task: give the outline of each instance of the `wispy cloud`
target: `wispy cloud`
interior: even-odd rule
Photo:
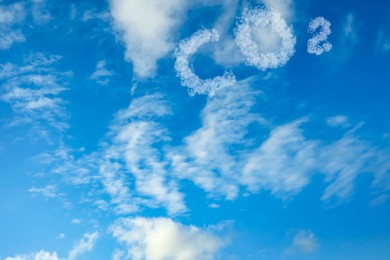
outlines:
[[[334,43],[332,51],[328,57],[328,61],[332,64],[330,72],[337,70],[348,62],[351,57],[356,46],[359,42],[359,29],[360,25],[357,19],[355,14],[351,12],[347,14],[343,17],[341,29]]]
[[[319,245],[318,240],[316,236],[312,231],[308,230],[300,230],[296,232],[292,239],[291,246],[285,251],[285,255],[293,255],[299,253],[301,253],[306,254],[315,252],[319,247]]]
[[[41,25],[44,24],[48,22],[52,19],[52,17],[48,10],[47,11],[48,8],[46,0],[32,0],[31,3],[32,5],[31,10],[33,21],[37,24]]]
[[[99,233],[97,232],[93,232],[95,233],[86,233],[80,241],[74,245],[73,249],[69,252],[68,259],[70,260],[74,260],[78,258],[81,255],[87,252],[92,250],[95,245],[96,242],[99,237]]]
[[[38,188],[34,187],[29,189],[28,192],[32,193],[34,196],[39,195],[50,198],[54,198],[58,196],[58,194],[57,187],[53,185],[47,185],[47,186],[40,188]]]
[[[175,152],[171,154],[172,165],[179,178],[188,178],[208,192],[215,195],[221,195],[229,199],[233,199],[237,197],[239,192],[239,188],[235,176],[240,173],[243,161],[241,155],[250,141],[244,139],[250,125],[263,120],[260,114],[251,114],[251,109],[255,102],[255,96],[259,93],[250,89],[249,85],[240,83],[233,87],[227,91],[220,92],[214,97],[209,97],[206,105],[201,114],[202,126],[184,139],[184,145]],[[236,150],[232,148],[237,146]]]
[[[380,30],[378,33],[376,41],[376,46],[375,46],[377,51],[384,52],[386,53],[390,51],[390,35],[386,34],[385,30]]]
[[[19,42],[23,42],[26,40],[25,36],[21,30],[21,25],[25,18],[26,14],[25,6],[21,3],[16,3],[9,5],[0,5],[0,50],[8,49],[15,43]]]
[[[60,163],[53,171],[62,175],[72,185],[89,185],[90,189],[102,185],[104,193],[110,196],[109,200],[96,195],[102,191],[89,191],[89,201],[101,210],[111,210],[116,214],[134,213],[145,207],[158,208],[166,208],[169,215],[176,215],[187,211],[184,199],[184,191],[180,189],[181,182],[189,180],[205,191],[210,198],[233,200],[240,196],[266,191],[281,199],[288,199],[300,193],[311,181],[315,174],[324,176],[325,188],[321,200],[328,206],[336,205],[349,199],[353,195],[355,179],[362,173],[371,173],[375,179],[373,188],[379,196],[390,190],[390,165],[386,162],[390,157],[389,152],[359,137],[358,132],[360,125],[356,126],[342,116],[323,118],[323,127],[333,131],[338,131],[340,137],[332,140],[311,139],[306,136],[311,119],[306,117],[279,125],[273,125],[259,113],[254,111],[257,100],[262,93],[253,89],[251,81],[239,82],[234,86],[207,99],[207,103],[200,115],[201,126],[178,142],[171,141],[171,131],[163,125],[172,117],[171,105],[163,95],[156,93],[134,98],[129,107],[118,112],[110,126],[110,130],[103,139],[99,150],[75,159],[71,151],[58,153]],[[49,155],[41,158],[54,158]]]
[[[152,94],[133,100],[128,109],[123,110],[118,113],[112,125],[110,135],[112,144],[107,149],[105,153],[105,158],[109,161],[121,161],[125,163],[126,171],[135,177],[135,189],[138,195],[153,199],[150,203],[165,206],[170,214],[179,213],[187,209],[183,203],[183,196],[178,190],[177,184],[170,179],[169,173],[164,156],[163,151],[158,148],[170,139],[168,130],[156,120],[171,115],[171,109],[161,95],[157,94]],[[101,167],[100,172],[103,177],[109,172]],[[114,179],[108,178],[112,181],[107,182],[108,189]]]
[[[41,127],[50,126],[58,130],[63,131],[69,126],[67,122],[69,115],[65,109],[65,102],[59,95],[68,89],[62,84],[65,84],[67,78],[72,74],[68,72],[58,72],[53,67],[60,58],[59,56],[46,56],[42,53],[38,53],[25,58],[25,65],[20,66],[9,63],[0,66],[0,79],[2,88],[0,94],[0,100],[7,103],[12,107],[15,117],[10,125],[13,126],[27,124],[33,125],[35,127]]]
[[[101,85],[105,85],[109,84],[110,80],[110,79],[113,75],[114,74],[113,71],[107,69],[107,62],[104,60],[100,60],[96,65],[96,69],[92,74],[90,77],[90,79],[96,82]]]
[[[38,252],[27,254],[22,254],[12,257],[6,257],[5,260],[73,260],[77,259],[81,255],[87,252],[92,250],[96,242],[99,237],[98,231],[93,233],[88,233],[84,234],[82,239],[77,243],[74,246],[67,257],[63,258],[58,257],[58,252],[50,252],[43,250],[41,250]],[[60,234],[60,238],[64,238],[64,234]]]
[[[297,194],[308,184],[317,162],[314,158],[317,142],[304,139],[300,126],[305,120],[299,120],[276,128],[271,131],[268,137],[255,151],[250,154],[248,161],[244,168],[241,183],[245,183],[250,191],[256,192],[262,189],[271,190],[274,195],[284,198]]]
[[[215,235],[207,229],[203,229],[193,226],[186,226],[176,222],[168,218],[145,218],[139,217],[137,218],[121,219],[111,226],[111,231],[113,235],[118,241],[124,245],[126,251],[121,259],[132,259],[134,260],[149,259],[161,260],[166,259],[184,259],[188,260],[203,259],[214,259],[217,252],[226,244],[226,240]]]
[[[56,252],[50,253],[52,252],[47,252],[43,250],[39,251],[39,252],[26,255],[20,255],[13,257],[8,257],[4,259],[6,260],[60,260]]]

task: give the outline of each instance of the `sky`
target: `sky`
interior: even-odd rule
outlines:
[[[381,0],[364,1],[314,0],[108,0],[65,1],[29,0],[12,1],[0,0],[0,260],[43,260],[110,259],[114,260],[283,259],[390,259],[390,80],[388,71],[390,67],[390,2]]]

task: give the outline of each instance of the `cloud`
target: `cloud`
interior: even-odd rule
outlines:
[[[245,9],[241,18],[238,23],[235,31],[236,37],[236,43],[240,49],[245,59],[246,64],[257,68],[264,71],[268,69],[280,67],[285,65],[293,55],[295,51],[296,38],[293,34],[293,30],[287,24],[279,12],[272,10],[268,10],[264,8],[254,8],[252,9]],[[263,52],[262,47],[256,41],[253,36],[252,29],[253,26],[259,28],[266,28],[268,33],[266,38],[264,30],[260,30],[255,36],[258,35],[262,41],[269,39],[271,39],[271,42],[265,46],[275,46],[276,38],[274,37],[269,38],[271,34],[280,36],[279,50],[273,51]]]
[[[174,47],[175,31],[181,23],[183,19],[183,12],[186,6],[186,1],[174,0],[163,1],[161,0],[152,0],[148,1],[138,0],[110,0],[110,6],[111,14],[114,20],[114,24],[118,32],[118,36],[124,43],[126,47],[126,51],[125,58],[133,63],[135,75],[140,78],[147,78],[152,76],[156,73],[158,60],[166,56]]]
[[[99,237],[99,233],[97,232],[93,232],[95,233],[86,233],[80,241],[74,245],[73,249],[69,252],[68,259],[71,260],[77,259],[79,255],[81,255],[87,252],[92,250],[96,242]]]
[[[60,257],[59,259],[56,252],[54,252],[52,253],[41,250],[39,252],[27,255],[20,255],[13,257],[8,257],[4,259],[6,260],[60,260]]]
[[[82,222],[81,219],[73,218],[75,219],[72,219],[71,223],[74,224],[80,224]]]
[[[54,198],[58,196],[58,194],[57,187],[53,185],[47,185],[47,186],[42,188],[38,188],[34,187],[29,189],[28,192],[32,193],[35,196],[39,194],[40,195],[45,196],[43,197]]]
[[[206,105],[201,114],[201,127],[188,136],[183,139],[183,146],[178,148],[176,152],[170,154],[172,165],[179,178],[191,179],[196,184],[212,195],[216,195],[225,197],[229,199],[233,199],[237,197],[239,192],[239,185],[235,176],[240,175],[242,164],[244,160],[240,155],[245,152],[246,145],[251,142],[245,139],[249,126],[263,120],[261,115],[251,113],[251,109],[255,102],[255,98],[259,93],[250,89],[247,83],[240,83],[226,91],[219,92],[213,97],[209,97]],[[241,147],[241,150],[235,150],[231,147]]]
[[[360,138],[356,133],[362,125],[345,124],[343,116],[324,118],[322,123],[325,131],[330,130],[338,133],[338,137],[331,140],[311,139],[306,136],[313,121],[308,116],[278,125],[271,124],[272,119],[265,119],[256,109],[256,104],[263,93],[252,88],[253,80],[239,82],[234,86],[207,98],[207,102],[200,114],[200,127],[195,129],[188,135],[178,140],[171,140],[171,131],[164,125],[172,120],[171,105],[165,96],[159,93],[146,94],[140,97],[134,97],[129,107],[118,112],[110,126],[110,130],[102,140],[98,151],[88,154],[73,156],[79,150],[59,149],[56,153],[43,155],[39,159],[51,165],[55,160],[57,165],[50,171],[62,176],[68,184],[88,187],[84,200],[100,209],[119,215],[134,213],[144,208],[165,208],[169,215],[180,215],[188,210],[184,200],[185,194],[181,187],[182,182],[190,181],[206,192],[209,198],[233,200],[243,195],[248,195],[266,191],[281,199],[289,199],[300,193],[311,181],[314,175],[322,175],[324,179],[324,191],[321,199],[328,207],[346,201],[353,195],[355,179],[361,174],[371,173],[375,179],[372,185],[377,197],[390,191],[390,156],[388,151]],[[342,123],[342,127],[334,127]]]
[[[169,132],[160,121],[172,114],[171,107],[162,94],[154,93],[133,99],[129,107],[121,110],[114,116],[114,120],[110,125],[110,130],[102,140],[100,147],[97,151],[88,154],[80,154],[80,149],[72,149],[65,147],[60,147],[53,152],[43,153],[33,159],[43,166],[42,172],[50,172],[62,177],[62,182],[72,186],[84,186],[88,192],[84,196],[84,200],[102,210],[107,210],[119,215],[137,212],[143,207],[149,207],[154,208],[165,207],[170,215],[184,213],[187,209],[184,203],[184,196],[179,190],[178,183],[169,170],[169,162],[165,157],[163,149],[170,140]],[[101,194],[110,195],[108,199]]]
[[[127,248],[127,253],[126,258],[120,258],[137,260],[144,259],[152,260],[175,259],[184,259],[188,260],[203,259],[215,259],[216,254],[225,244],[223,239],[215,235],[206,229],[201,229],[194,226],[185,226],[170,219],[166,218],[146,218],[139,217],[133,218],[121,219],[111,226],[111,231],[114,237]]]
[[[332,48],[332,44],[327,41],[327,37],[331,34],[331,24],[329,21],[322,17],[317,17],[313,19],[312,19],[309,24],[308,32],[312,34],[315,33],[313,37],[314,38],[309,39],[308,43],[307,50],[309,54],[321,55],[325,52],[329,52]]]
[[[117,114],[111,128],[110,136],[112,142],[105,152],[105,157],[107,161],[114,162],[112,161],[124,162],[126,175],[131,173],[135,179],[135,189],[138,196],[142,196],[151,199],[150,203],[157,205],[164,205],[167,209],[169,214],[175,214],[180,213],[186,210],[183,200],[183,195],[178,191],[178,187],[175,181],[170,179],[169,173],[163,151],[156,148],[162,146],[170,140],[169,133],[167,129],[160,123],[156,120],[171,115],[171,110],[169,106],[160,94],[150,94],[133,100],[129,108],[121,111]],[[107,190],[118,180],[116,171],[109,174],[113,176],[105,180]],[[100,168],[100,172],[103,177],[108,173],[107,169]],[[130,194],[122,188],[124,194]]]
[[[46,10],[47,8],[47,4],[46,0],[31,0],[32,6],[31,10],[32,14],[33,20],[36,24],[40,24],[41,25],[46,23],[52,19],[51,14]]]
[[[230,72],[225,72],[223,76],[218,76],[212,79],[208,79],[204,80],[200,79],[195,73],[189,63],[189,59],[200,47],[209,42],[215,42],[219,40],[219,33],[215,29],[211,30],[203,29],[198,31],[193,35],[189,38],[182,41],[179,46],[176,50],[175,55],[176,56],[175,69],[177,71],[177,75],[181,78],[181,84],[189,88],[189,94],[192,95],[199,94],[203,94],[214,95],[216,91],[229,87],[234,85],[236,81],[235,76]]]
[[[296,233],[293,237],[291,247],[286,250],[286,254],[290,254],[303,253],[305,254],[312,253],[318,249],[319,248],[319,244],[317,238],[314,233],[309,230],[300,230],[296,232]]]
[[[25,9],[23,3],[16,3],[9,5],[0,5],[0,50],[8,49],[15,43],[19,42],[23,42],[26,40],[24,35],[20,29],[21,25],[25,19]]]
[[[293,4],[294,6],[294,1],[292,0],[261,0],[266,7],[271,10],[274,10],[280,13],[281,13],[282,17],[288,21],[292,20],[294,16],[294,9]]]
[[[183,145],[168,152],[172,166],[178,178],[189,179],[212,196],[236,199],[243,191],[255,193],[265,190],[271,191],[276,197],[287,199],[301,192],[310,182],[314,174],[324,174],[327,186],[321,198],[326,204],[343,202],[353,194],[355,179],[361,174],[369,172],[378,178],[385,179],[390,168],[386,163],[389,153],[360,138],[355,134],[359,126],[347,126],[338,129],[342,134],[340,138],[326,142],[319,139],[309,139],[305,135],[309,118],[303,118],[278,126],[269,126],[267,120],[260,114],[251,112],[256,102],[256,92],[243,82],[239,82],[237,85],[208,99],[207,103],[201,114],[201,127],[183,139]],[[254,137],[249,140],[246,134],[254,128],[265,137],[261,139]]]
[[[243,177],[241,182],[245,184],[251,192],[256,192],[262,189],[271,190],[274,195],[284,198],[297,194],[309,183],[311,175],[315,169],[317,162],[314,157],[318,144],[314,141],[306,140],[302,134],[302,130],[299,127],[305,120],[299,120],[276,128],[272,130],[268,137],[256,150],[251,153],[243,170]]]
[[[335,116],[327,118],[327,123],[328,125],[333,127],[342,126],[347,126],[349,125],[348,121],[349,121],[348,117],[347,117],[343,115],[339,115]]]
[[[110,81],[110,79],[113,75],[114,73],[106,68],[107,64],[108,63],[104,60],[99,60],[96,65],[96,69],[92,74],[90,77],[90,79],[101,85],[108,85]]]
[[[379,52],[384,52],[386,53],[390,51],[390,37],[384,30],[380,30],[378,33],[376,41],[376,50],[381,51]]]
[[[98,232],[88,233],[84,234],[82,239],[74,245],[67,258],[59,258],[57,252],[50,252],[42,250],[38,252],[33,253],[29,254],[18,255],[14,257],[6,257],[5,260],[75,260],[81,255],[87,252],[92,250],[99,236]],[[64,238],[65,234],[60,234],[58,238]]]
[[[332,66],[329,66],[331,72],[339,69],[346,64],[352,55],[355,48],[359,41],[358,34],[360,25],[356,18],[355,13],[347,13],[343,18],[341,31],[338,35],[331,53],[328,55],[328,62],[332,64]]]
[[[72,74],[68,72],[59,72],[51,67],[61,58],[57,55],[47,56],[39,53],[27,57],[24,61],[25,65],[20,66],[9,63],[0,66],[0,83],[2,88],[0,91],[0,100],[9,104],[14,111],[15,117],[10,126],[29,124],[39,128],[40,127],[50,126],[60,131],[64,131],[68,126],[67,122],[69,115],[64,108],[65,102],[59,95],[68,89],[63,85]]]
[[[241,5],[240,1],[236,0],[217,0],[215,1],[204,1],[201,3],[205,5],[209,4],[220,5],[222,6],[222,11],[220,15],[215,22],[213,26],[218,32],[220,35],[218,43],[213,44],[210,48],[212,49],[212,56],[215,62],[220,65],[225,66],[233,66],[238,65],[243,61],[243,57],[236,44],[233,36],[231,33],[232,28],[235,24],[237,12],[240,9]]]

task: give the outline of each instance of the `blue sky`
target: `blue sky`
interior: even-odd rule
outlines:
[[[183,260],[206,259],[390,259],[390,118],[390,80],[388,72],[390,65],[390,3],[381,0],[365,1],[265,0],[166,0],[48,1],[44,0],[12,1],[2,0],[0,4],[0,169],[0,260],[114,259]]]

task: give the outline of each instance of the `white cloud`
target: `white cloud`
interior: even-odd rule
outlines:
[[[38,194],[44,196],[44,197],[53,198],[57,197],[58,195],[57,187],[53,185],[48,185],[42,188],[38,188],[34,187],[29,189],[28,192],[32,193],[35,197]]]
[[[328,36],[331,34],[331,24],[329,21],[322,17],[315,17],[317,18],[311,20],[309,24],[308,31],[309,33],[314,34],[313,38],[309,39],[308,43],[307,50],[309,54],[321,55],[325,52],[329,52],[332,48],[332,44],[327,41]]]
[[[96,69],[92,74],[90,77],[90,79],[95,81],[99,84],[102,85],[106,85],[110,82],[110,78],[112,77],[114,73],[106,68],[107,64],[108,63],[104,60],[99,60],[96,65]]]
[[[145,78],[153,76],[157,69],[157,61],[167,55],[174,47],[175,31],[181,23],[183,19],[183,12],[186,6],[186,1],[176,0],[170,0],[166,1],[160,0],[152,0],[148,1],[140,0],[110,0],[111,13],[116,27],[119,32],[119,36],[126,46],[126,59],[133,63],[135,75],[140,78]]]
[[[172,114],[170,106],[161,94],[151,94],[138,98],[133,98],[129,107],[118,112],[110,126],[110,130],[102,141],[99,150],[89,154],[77,155],[80,151],[62,147],[51,153],[45,153],[34,158],[41,163],[43,167],[50,167],[52,172],[63,177],[63,181],[67,184],[88,187],[87,201],[102,210],[111,210],[116,214],[127,214],[136,212],[142,207],[165,207],[171,215],[182,213],[187,210],[184,204],[184,199],[174,178],[170,173],[168,162],[164,157],[164,153],[162,149],[170,139],[168,130],[158,121]],[[102,191],[111,197],[107,200],[106,196],[101,197]],[[102,187],[103,191],[96,187]]]
[[[220,40],[216,43],[211,46],[212,52],[212,56],[216,63],[225,66],[239,65],[242,61],[243,57],[236,44],[233,35],[231,35],[231,30],[233,25],[235,25],[236,18],[237,12],[240,8],[241,4],[239,0],[218,0],[214,1],[203,1],[203,4],[213,4],[222,5],[222,13],[217,19],[213,27],[220,33]]]
[[[327,123],[328,125],[333,127],[340,126],[348,126],[348,117],[347,117],[343,115],[338,115],[336,116],[335,116],[327,118]]]
[[[201,114],[202,126],[193,133],[185,138],[183,147],[178,148],[178,150],[170,155],[173,167],[179,178],[188,178],[212,195],[216,195],[223,196],[229,199],[233,199],[237,197],[239,192],[239,185],[237,182],[237,176],[241,175],[241,165],[244,161],[240,154],[245,152],[245,147],[249,141],[245,139],[246,134],[249,126],[262,120],[260,115],[251,113],[251,109],[255,102],[255,98],[258,93],[249,89],[248,83],[240,83],[226,91],[218,92],[216,96],[208,98],[208,101]],[[242,150],[235,151],[230,147],[234,146],[241,147]]]
[[[74,246],[70,252],[69,251],[68,259],[71,260],[77,259],[79,256],[87,252],[92,250],[95,245],[96,242],[99,237],[99,233],[97,232],[93,232],[95,233],[88,233],[84,234],[83,238],[77,243]]]
[[[300,120],[276,128],[272,130],[268,137],[255,151],[250,154],[248,161],[243,170],[243,178],[241,182],[248,186],[248,189],[253,192],[257,192],[261,189],[266,189],[271,190],[274,195],[281,197],[287,197],[298,193],[309,183],[311,175],[316,167],[317,162],[314,157],[316,151],[317,145],[315,141],[306,140],[302,133],[300,126],[304,121]]]
[[[312,253],[318,249],[319,245],[318,240],[314,233],[308,230],[300,230],[296,232],[296,233],[293,237],[291,247],[287,249],[286,254],[290,254],[303,253],[305,254]]]
[[[26,40],[24,35],[20,29],[21,25],[25,18],[25,9],[23,3],[16,3],[9,5],[0,5],[0,50],[8,49],[15,43],[19,42],[23,42]]]
[[[319,155],[317,164],[322,165],[320,171],[326,174],[326,180],[329,184],[326,189],[321,199],[328,202],[330,199],[343,200],[349,198],[353,191],[354,187],[354,181],[358,175],[367,172],[372,172],[375,176],[377,173],[377,169],[370,170],[372,166],[373,168],[382,167],[381,162],[376,161],[375,157],[377,153],[375,147],[371,147],[368,143],[356,137],[352,133],[348,133],[340,139],[322,148]]]
[[[81,255],[87,252],[92,250],[99,236],[98,232],[88,233],[84,234],[82,239],[74,245],[67,258],[59,258],[57,252],[50,252],[42,250],[38,252],[33,253],[29,254],[18,255],[14,257],[6,257],[5,260],[75,260]],[[63,238],[66,236],[60,233],[59,238]]]
[[[158,117],[160,119],[171,114],[170,108],[161,95],[157,94],[151,94],[143,97],[134,99],[128,109],[123,110],[118,113],[111,127],[111,132],[112,144],[106,151],[105,159],[112,161],[117,160],[125,162],[126,174],[132,174],[135,178],[135,188],[137,195],[152,199],[152,204],[165,206],[170,214],[174,214],[182,212],[186,210],[183,200],[183,195],[178,191],[178,187],[175,181],[171,180],[169,174],[163,152],[155,147],[163,145],[170,140],[168,130],[164,128],[162,124],[157,122]],[[113,178],[105,184],[108,190],[115,183],[121,179],[114,177],[119,175],[113,171]],[[102,177],[107,174],[107,170],[101,170]],[[130,194],[122,188],[124,194]]]
[[[207,229],[202,229],[192,226],[185,226],[170,219],[166,218],[145,218],[140,217],[136,218],[130,218],[117,221],[111,228],[113,236],[127,248],[127,255],[125,259],[130,259],[137,260],[144,259],[153,260],[174,259],[178,260],[215,259],[216,254],[225,244],[224,239],[216,236]]]
[[[6,260],[60,260],[60,257],[59,259],[56,252],[54,252],[52,253],[41,250],[39,252],[27,255],[20,255],[13,257],[8,257],[4,259]]]
[[[0,79],[2,88],[0,91],[0,100],[11,105],[15,115],[15,117],[11,125],[31,124],[36,127],[50,126],[62,131],[69,127],[67,121],[69,116],[64,107],[65,101],[59,95],[68,89],[62,85],[71,74],[56,71],[51,67],[61,58],[58,56],[46,56],[40,53],[37,53],[26,58],[23,67],[8,63],[0,66]]]
[[[241,190],[245,190],[251,193],[256,193],[262,190],[269,190],[276,196],[282,198],[288,198],[297,194],[310,183],[313,174],[324,174],[327,186],[321,199],[326,203],[341,202],[349,198],[353,193],[355,180],[360,174],[370,172],[379,180],[374,183],[383,183],[390,169],[385,162],[389,157],[388,153],[357,137],[355,133],[359,126],[352,128],[348,125],[337,130],[345,132],[342,137],[327,143],[321,140],[309,139],[305,136],[306,126],[310,119],[301,119],[279,126],[270,127],[260,114],[251,113],[255,101],[256,93],[241,81],[235,86],[208,99],[207,103],[201,114],[201,127],[188,136],[184,138],[182,146],[169,151],[169,155],[172,167],[178,178],[189,179],[212,196],[234,199],[239,196]],[[262,140],[250,139],[245,135],[255,124],[266,137]],[[341,123],[343,118],[332,118],[331,123]],[[390,190],[390,187],[382,187],[384,191]],[[258,145],[254,144],[260,141]]]
[[[295,51],[296,38],[293,34],[293,30],[287,24],[279,12],[272,10],[268,10],[264,8],[255,8],[251,9],[245,9],[235,31],[236,37],[236,42],[244,57],[247,65],[253,66],[263,71],[268,69],[280,67],[286,64],[293,55]],[[270,48],[275,45],[280,47],[275,51],[262,50],[265,49]],[[280,38],[280,43],[276,44],[277,40],[276,35]],[[253,27],[258,28],[255,33]],[[255,41],[256,37],[260,39],[259,41]],[[273,34],[273,38],[269,36]]]
[[[80,224],[82,222],[81,219],[73,218],[75,219],[72,219],[71,223],[74,224]]]
[[[189,59],[200,47],[209,42],[215,42],[219,40],[219,33],[215,29],[211,30],[203,29],[198,31],[193,35],[189,38],[182,41],[179,46],[176,50],[175,55],[176,56],[175,69],[178,75],[181,79],[181,84],[189,88],[189,95],[202,94],[207,94],[213,96],[215,92],[225,88],[230,87],[234,85],[236,81],[235,76],[230,72],[225,72],[223,76],[218,76],[212,79],[208,79],[204,80],[200,79],[193,70],[189,63]]]

